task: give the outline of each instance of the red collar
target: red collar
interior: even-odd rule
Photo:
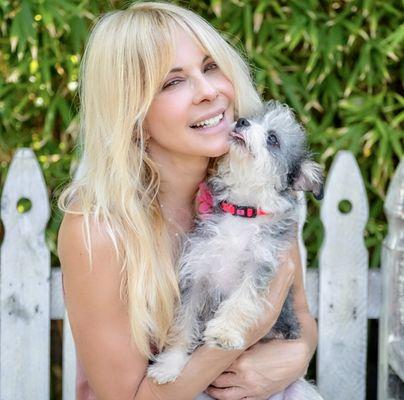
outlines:
[[[243,217],[250,218],[254,218],[258,215],[270,215],[268,214],[270,213],[265,211],[260,208],[251,207],[247,206],[239,206],[225,201],[221,201],[219,204],[221,209],[225,212],[229,213],[233,215]]]

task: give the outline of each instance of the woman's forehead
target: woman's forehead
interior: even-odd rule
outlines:
[[[187,31],[180,27],[177,27],[175,31],[172,43],[173,54],[175,55],[175,59],[173,63],[173,68],[181,67],[178,65],[174,65],[177,59],[184,59],[188,58],[192,55],[201,54],[205,55],[209,55],[209,53],[198,38],[195,33]]]

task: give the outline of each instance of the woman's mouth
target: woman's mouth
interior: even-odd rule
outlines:
[[[224,117],[224,112],[222,112],[222,113],[216,116],[206,120],[197,123],[189,126],[191,128],[198,131],[202,131],[208,133],[218,130],[214,128],[222,129],[220,128],[224,127],[224,125],[226,121]]]

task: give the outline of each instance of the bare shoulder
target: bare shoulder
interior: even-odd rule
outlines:
[[[135,345],[131,343],[130,324],[127,306],[121,299],[119,294],[121,278],[120,273],[122,262],[116,255],[113,243],[103,224],[98,225],[90,220],[89,227],[91,240],[92,268],[90,268],[90,261],[86,239],[83,216],[66,213],[59,230],[58,241],[58,253],[64,278],[65,302],[78,356],[94,391],[99,398],[130,398],[136,391],[144,375],[147,365],[147,360],[140,354]]]
[[[120,262],[116,258],[115,251],[111,237],[107,233],[106,226],[101,223],[97,224],[90,218],[88,227],[85,226],[83,215],[77,214],[65,213],[58,234],[58,254],[61,259],[62,268],[63,272],[71,272],[65,270],[65,267],[71,269],[78,269],[77,272],[83,273],[90,270],[90,268],[84,268],[83,262],[85,265],[89,259],[89,253],[90,249],[94,260],[103,260],[103,262],[95,262],[94,265],[99,267],[95,273],[102,273],[103,269],[109,267],[112,273],[116,273],[116,270],[111,270],[115,264],[115,266]],[[80,207],[76,205],[71,209],[74,211],[80,211]],[[69,263],[71,262],[63,263],[63,260],[69,261],[73,260],[80,263]],[[86,229],[88,229],[89,239],[86,234]]]

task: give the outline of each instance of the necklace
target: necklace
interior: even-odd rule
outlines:
[[[179,236],[184,234],[184,228],[174,220],[171,216],[172,213],[168,207],[165,207],[163,203],[160,203],[160,207],[162,210],[166,220],[169,225],[175,229],[174,234],[174,236],[178,238]],[[177,210],[181,210],[183,209],[179,209]]]

